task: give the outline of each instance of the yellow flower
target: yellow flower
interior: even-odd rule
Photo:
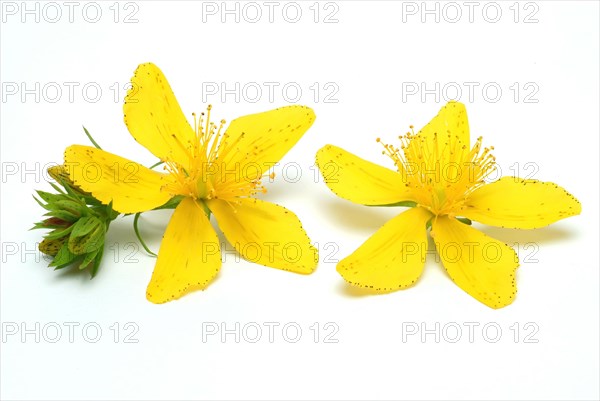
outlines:
[[[484,179],[495,169],[495,159],[491,154],[492,148],[482,148],[480,137],[471,148],[466,110],[463,104],[450,101],[417,135],[412,132],[400,137],[400,148],[385,144],[383,153],[392,159],[396,167],[394,171],[367,161],[338,147],[328,145],[317,151],[317,163],[329,188],[339,196],[356,203],[372,206],[414,206],[388,222],[353,253],[338,263],[337,270],[351,285],[368,288],[380,292],[388,292],[410,286],[416,282],[423,270],[427,248],[427,228],[431,225],[431,235],[448,274],[457,285],[476,299],[493,308],[500,308],[512,303],[516,293],[515,271],[518,266],[518,259],[513,249],[501,242],[485,235],[469,225],[471,220],[495,226],[524,229],[538,228],[581,212],[580,203],[562,188],[553,183],[513,177],[504,177],[492,183],[485,183]]]
[[[211,120],[211,106],[206,115],[194,116],[194,128],[189,125],[163,73],[153,63],[139,65],[132,79],[132,87],[125,98],[124,119],[131,135],[164,163],[165,173],[159,173],[136,163],[99,149],[77,145],[66,148],[65,163],[69,170],[70,179],[78,186],[104,203],[112,202],[113,208],[122,213],[144,212],[158,207],[173,199],[182,199],[174,211],[163,238],[152,277],[147,289],[147,299],[155,303],[163,303],[176,298],[193,289],[204,289],[216,275],[221,265],[219,240],[209,221],[210,213],[214,215],[226,238],[244,258],[268,266],[304,274],[313,272],[317,263],[317,254],[296,215],[283,207],[254,198],[257,193],[266,191],[261,182],[268,170],[285,155],[310,127],[315,119],[314,112],[309,107],[293,106],[241,117],[232,121],[224,133],[225,120],[216,125]]]

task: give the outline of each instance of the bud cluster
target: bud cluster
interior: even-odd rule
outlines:
[[[39,198],[33,197],[47,211],[45,219],[35,224],[33,229],[45,229],[50,230],[39,245],[39,251],[54,258],[48,266],[60,269],[70,266],[77,266],[81,270],[88,270],[93,278],[96,274],[101,261],[104,248],[105,236],[111,221],[120,214],[113,210],[111,204],[105,206],[90,194],[81,190],[70,179],[63,166],[54,166],[48,169],[48,173],[60,186],[50,182],[56,193],[51,193],[43,191],[36,191]]]

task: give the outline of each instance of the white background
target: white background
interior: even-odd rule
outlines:
[[[50,7],[38,2],[39,23],[35,14],[23,14],[22,3],[3,2],[1,34],[2,264],[1,273],[1,397],[9,399],[192,399],[204,398],[503,399],[599,399],[598,151],[599,147],[599,6],[597,2],[476,3],[472,16],[464,2],[427,4],[439,14],[422,15],[422,3],[374,2],[297,3],[303,15],[293,24],[295,6],[276,5],[271,23],[267,4],[239,5],[239,24],[232,13],[221,23],[222,3],[140,1],[115,5],[113,1],[94,5],[76,4],[70,22],[68,6],[59,1]],[[123,89],[138,63],[154,61],[166,74],[186,115],[204,110],[205,101],[213,104],[216,118],[232,118],[285,105],[295,94],[280,91],[289,82],[303,90],[298,102],[315,108],[317,122],[283,161],[302,166],[302,180],[293,184],[294,169],[281,172],[265,198],[285,205],[300,215],[305,228],[322,252],[316,273],[305,277],[245,262],[227,252],[219,277],[206,289],[162,306],[146,302],[145,291],[155,260],[139,250],[129,218],[120,218],[111,225],[103,265],[92,282],[86,273],[53,270],[33,251],[43,232],[27,231],[43,212],[31,197],[35,189],[49,189],[42,176],[44,165],[61,161],[63,148],[74,143],[88,144],[80,126],[86,125],[103,148],[148,165],[156,160],[132,139],[122,121]],[[578,197],[584,207],[581,215],[539,230],[523,231],[482,227],[483,232],[516,246],[522,260],[517,277],[519,292],[514,304],[498,311],[487,308],[455,286],[431,253],[422,277],[415,287],[383,296],[367,296],[347,286],[335,270],[335,261],[348,255],[400,209],[370,209],[336,198],[314,174],[314,153],[329,142],[391,167],[374,138],[391,140],[413,124],[419,128],[438,112],[444,94],[455,97],[457,84],[467,105],[473,138],[483,135],[485,145],[492,145],[505,175],[511,175],[519,162],[519,175],[556,182]],[[153,249],[157,249],[169,212],[152,212],[141,218],[142,231]],[[207,95],[206,84],[223,82],[228,88],[262,86],[262,97],[253,103],[256,92],[248,92],[236,102],[235,95]],[[206,326],[240,324],[241,338],[206,336]],[[287,342],[281,330],[286,323],[297,324],[303,331],[297,343]],[[441,90],[424,96],[405,92],[414,84]],[[407,335],[408,328],[437,330],[440,336]],[[34,330],[39,322],[39,343],[32,333],[22,338],[21,328]],[[268,339],[268,322],[277,323],[272,344]],[[263,328],[261,340],[251,343],[256,325]],[[278,83],[271,100],[265,82]],[[95,326],[103,329],[98,341],[91,344]],[[52,344],[57,326],[62,328],[62,337]],[[22,98],[21,84],[34,91]],[[253,24],[257,5],[263,18]],[[68,324],[77,324],[70,342]],[[102,12],[98,22],[92,23],[97,7]],[[456,327],[462,328],[462,336],[455,344]],[[497,342],[491,342],[498,327],[502,330]],[[7,335],[8,327],[20,329],[16,335]],[[471,99],[465,81],[475,88]],[[475,325],[472,342],[467,327]],[[76,85],[71,99],[67,85]],[[315,321],[320,329],[315,341]]]

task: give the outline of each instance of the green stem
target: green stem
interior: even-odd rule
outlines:
[[[152,256],[157,257],[158,255],[151,251],[147,246],[143,240],[138,229],[138,221],[141,214],[139,212],[135,214],[133,223],[134,231],[139,241],[147,253],[151,255]]]

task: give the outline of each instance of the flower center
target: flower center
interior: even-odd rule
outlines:
[[[237,203],[236,198],[252,196],[259,192],[266,192],[261,181],[262,175],[257,176],[249,174],[254,170],[245,168],[238,162],[229,162],[230,166],[224,161],[231,151],[235,151],[237,143],[243,138],[244,133],[232,139],[228,133],[223,131],[226,121],[222,119],[218,125],[211,121],[211,114],[212,106],[208,105],[206,113],[202,112],[199,117],[193,112],[195,138],[184,145],[178,139],[178,144],[183,148],[188,160],[175,160],[171,159],[163,160],[165,164],[164,168],[169,174],[169,183],[162,188],[175,196],[179,195],[188,196],[198,200],[207,199],[222,199],[229,202]],[[275,175],[271,174],[271,179]]]
[[[391,158],[405,182],[413,191],[417,199],[418,205],[426,208],[436,215],[452,214],[460,208],[470,193],[484,184],[484,180],[495,168],[495,157],[490,153],[494,147],[482,149],[480,136],[470,150],[469,144],[463,142],[459,136],[448,134],[434,133],[428,136],[421,134],[415,134],[411,125],[411,132],[399,137],[400,143],[400,148],[385,144],[383,153]]]

